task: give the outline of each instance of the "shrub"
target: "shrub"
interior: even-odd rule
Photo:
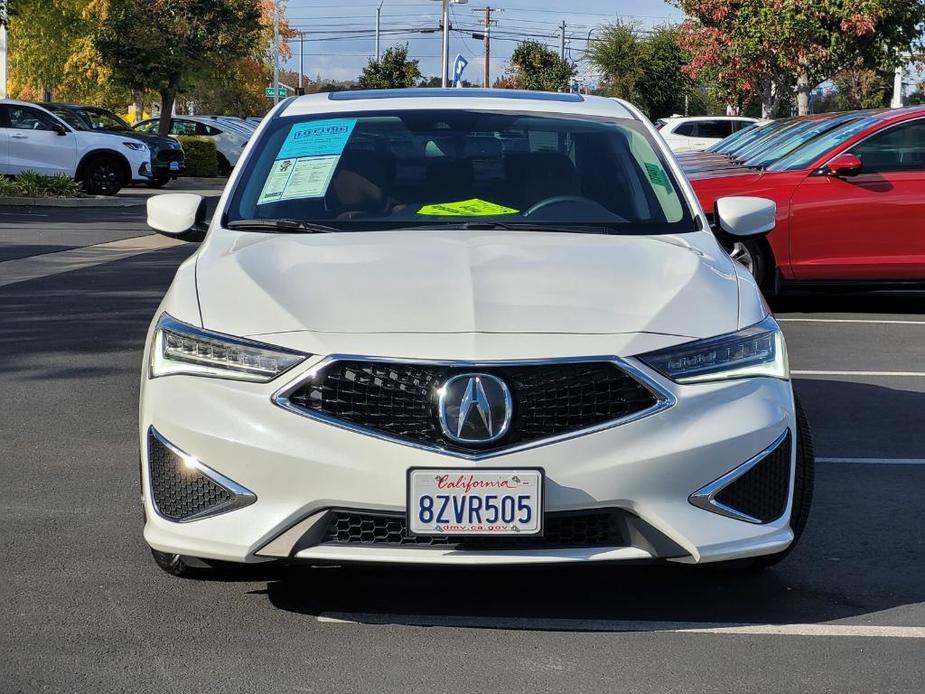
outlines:
[[[217,176],[218,170],[217,150],[213,141],[206,138],[190,136],[179,136],[178,139],[183,146],[186,166],[184,176],[211,177]]]
[[[33,171],[24,171],[14,179],[0,178],[0,197],[76,197],[81,191],[80,184],[69,176],[61,174],[57,175],[43,175]]]
[[[19,188],[15,181],[5,177],[0,177],[0,197],[17,197],[21,194]]]

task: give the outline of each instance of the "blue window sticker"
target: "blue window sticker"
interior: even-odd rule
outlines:
[[[357,118],[344,118],[342,119],[332,119],[294,124],[290,130],[277,155],[276,160],[306,157],[327,156],[337,156],[341,155],[350,137],[357,122]]]

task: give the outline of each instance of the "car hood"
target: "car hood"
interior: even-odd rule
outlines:
[[[127,139],[132,139],[144,142],[153,150],[158,151],[164,149],[181,149],[180,144],[175,139],[168,137],[163,137],[135,131],[95,131],[98,132],[104,132],[125,137]]]
[[[738,288],[732,262],[706,232],[674,236],[623,236],[538,232],[411,231],[315,234],[264,234],[220,229],[210,234],[197,259],[197,287],[204,328],[240,335],[261,335],[298,331],[343,333],[478,333],[594,334],[647,332],[698,338],[736,330],[738,315]]]

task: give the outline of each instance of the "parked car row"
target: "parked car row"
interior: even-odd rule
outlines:
[[[744,117],[687,117],[674,116],[656,121],[655,126],[673,152],[691,152],[702,151],[735,133],[749,130],[758,122],[757,119]]]
[[[184,152],[177,136],[187,135],[207,138],[215,142],[219,174],[227,175],[237,162],[244,147],[260,121],[224,116],[173,116],[169,137],[158,136],[159,118],[147,119],[133,126],[111,111],[100,107],[61,103],[34,103],[3,99],[0,103],[0,175],[15,176],[28,170],[47,175],[68,175],[81,182],[86,193],[98,195],[113,195],[129,183],[140,183],[155,187],[162,187],[185,170]]]
[[[169,134],[174,137],[183,135],[201,137],[212,140],[216,148],[218,160],[218,170],[220,175],[228,175],[237,162],[256,126],[243,120],[216,116],[172,116]],[[160,125],[160,118],[149,118],[135,125],[135,130],[144,133],[158,133]]]
[[[851,282],[879,283],[925,281],[925,106],[896,109],[830,113],[763,123],[744,133],[736,133],[703,153],[678,156],[706,213],[713,215],[717,198],[728,196],[756,196],[773,200],[777,207],[775,229],[764,239],[731,242],[731,254],[748,267],[764,289],[775,290],[790,282],[840,283]]]

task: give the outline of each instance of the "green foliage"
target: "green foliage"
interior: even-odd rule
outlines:
[[[590,44],[588,58],[600,74],[605,95],[627,99],[641,106],[652,120],[684,111],[685,96],[691,97],[694,93],[694,82],[683,70],[689,59],[688,53],[678,45],[679,29],[671,26],[658,27],[644,36],[638,36],[638,27],[633,24],[618,22],[606,26]]]
[[[638,25],[619,21],[608,25],[590,42],[587,54],[589,61],[600,72],[603,91],[606,95],[636,102],[638,93],[637,86],[644,75],[645,61],[637,34]]]
[[[218,175],[217,152],[214,142],[207,138],[188,136],[179,136],[178,139],[184,148],[185,168],[184,175],[199,177],[214,177]]]
[[[93,43],[105,63],[112,66],[112,77],[115,82],[130,90],[154,90],[161,94],[162,112],[170,114],[178,91],[184,84],[207,72],[252,53],[261,33],[259,0],[150,0],[144,3],[133,0],[111,0],[93,37]],[[161,118],[160,133],[165,136],[169,129],[169,119]]]
[[[570,82],[575,73],[575,67],[561,58],[557,52],[536,41],[524,41],[516,47],[510,60],[513,83],[517,88],[544,91],[563,91],[569,88]]]
[[[366,89],[412,88],[422,76],[416,60],[408,60],[408,45],[389,47],[379,60],[371,59],[358,78],[359,87]]]
[[[681,43],[693,54],[689,72],[695,77],[705,70],[731,100],[737,96],[740,104],[748,94],[760,94],[764,106],[774,112],[779,99],[791,84],[796,84],[799,113],[807,112],[809,93],[815,85],[846,65],[883,68],[896,62],[897,51],[916,49],[925,15],[925,3],[921,0],[792,0],[773,2],[761,0],[673,0],[691,19],[682,30]]]
[[[72,45],[87,33],[87,25],[82,13],[89,0],[19,0],[11,2],[10,25],[10,74],[12,78],[13,94],[40,98],[44,89],[50,89],[60,84],[65,78],[65,67],[71,54]]]
[[[81,190],[80,184],[68,175],[43,175],[33,171],[24,171],[14,179],[0,178],[0,197],[75,197],[79,195]]]
[[[18,197],[21,195],[19,187],[14,180],[6,177],[0,177],[0,198],[7,197]]]

